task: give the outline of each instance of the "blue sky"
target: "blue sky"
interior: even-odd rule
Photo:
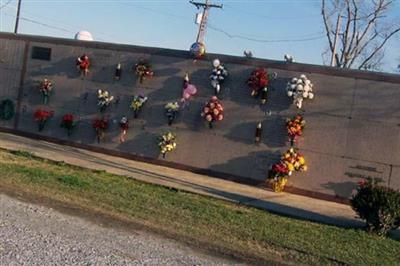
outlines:
[[[194,24],[195,14],[198,10],[186,0],[165,1],[113,0],[22,0],[21,17],[25,19],[20,21],[19,33],[73,38],[74,33],[82,29],[90,31],[96,40],[111,42],[160,47],[164,47],[187,50],[196,38],[198,26]],[[207,51],[211,52],[238,55],[242,55],[245,49],[251,50],[256,57],[282,60],[284,54],[288,53],[294,56],[296,61],[308,63],[322,64],[322,53],[326,47],[327,42],[324,33],[320,11],[320,0],[292,0],[236,1],[216,0],[212,3],[223,3],[224,9],[212,9],[210,13],[209,28],[207,29],[206,42]],[[0,10],[0,30],[12,32],[14,28],[17,0],[13,0]],[[386,63],[384,67],[387,72],[394,69],[400,56],[400,34],[386,45]],[[233,37],[227,35],[239,35],[252,39],[261,40],[264,42],[257,42]],[[314,40],[302,42],[276,41],[282,40],[305,39],[309,38]],[[398,0],[391,14],[400,14],[400,7]],[[1,7],[9,0],[0,0]]]

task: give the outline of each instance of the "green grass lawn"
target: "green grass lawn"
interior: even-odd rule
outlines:
[[[0,149],[0,191],[16,191],[23,194],[44,198],[73,207],[123,220],[169,236],[201,249],[237,257],[253,263],[267,263],[312,264],[325,265],[330,264],[375,265],[400,265],[400,242],[390,239],[368,234],[361,230],[346,229],[283,217],[256,209],[203,196],[140,182],[129,178],[48,161],[33,157],[23,152],[8,152]]]

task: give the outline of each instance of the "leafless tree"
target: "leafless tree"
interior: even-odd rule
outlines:
[[[334,54],[333,65],[342,68],[378,69],[384,56],[384,47],[388,40],[396,34],[400,32],[400,23],[389,21],[387,15],[394,4],[394,0],[322,0],[322,15],[325,29],[328,41],[328,51],[330,55]],[[335,46],[335,39],[337,45]]]

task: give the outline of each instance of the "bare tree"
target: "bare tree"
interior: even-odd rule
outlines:
[[[384,47],[388,40],[396,34],[400,32],[400,23],[396,23],[388,21],[386,14],[394,4],[394,0],[322,0],[322,15],[325,29],[328,41],[328,50],[330,55],[334,55],[333,66],[344,68],[373,69],[378,69],[384,56]]]

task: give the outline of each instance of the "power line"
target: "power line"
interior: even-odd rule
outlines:
[[[12,1],[13,0],[10,0],[4,4],[1,6],[0,5],[0,10],[5,7],[9,5]]]
[[[232,34],[220,28],[216,27],[209,23],[209,28],[215,31],[222,33],[226,36],[233,39],[234,38],[241,39],[254,42],[263,43],[268,43],[291,42],[302,42],[315,40],[320,39],[325,37],[325,35],[321,35],[305,38],[283,39],[268,39],[254,38],[247,36],[239,34]],[[189,17],[177,15],[172,13],[160,11],[155,9],[134,5],[132,5],[140,9],[146,10],[157,14],[175,18],[178,19],[183,19],[187,20]],[[53,29],[58,30],[65,32],[72,33],[77,33],[70,30],[64,28],[51,25],[41,22],[25,17],[20,17],[20,19],[28,22],[36,24]],[[41,17],[49,20],[53,20],[45,17]],[[101,34],[106,36],[108,34]],[[22,13],[28,13],[27,11]],[[53,21],[57,21],[54,18]],[[35,15],[33,16],[40,17]],[[68,25],[62,22],[63,24]],[[12,0],[8,1],[11,2]],[[10,8],[12,7],[7,7]],[[115,38],[117,37],[112,37]]]
[[[210,24],[209,23],[209,28],[219,32],[222,33],[228,37],[233,39],[234,38],[243,39],[249,41],[263,43],[269,43],[288,42],[302,42],[315,40],[324,38],[325,36],[326,35],[321,35],[307,38],[289,39],[274,39],[276,40],[271,39],[267,40],[268,39],[258,39],[236,34],[231,34],[219,28],[215,27]]]
[[[28,22],[36,24],[50,28],[66,32],[71,33],[75,33],[67,29],[59,27],[54,26],[40,22],[35,20],[29,19],[25,17],[21,17],[20,15],[20,19]],[[11,17],[15,17],[14,13],[13,15],[6,13],[4,14]]]
[[[228,7],[227,11],[229,12],[239,13],[237,12],[244,13],[245,13],[252,16],[256,16],[262,18],[270,20],[301,20],[314,19],[318,17],[321,17],[320,14],[299,16],[292,17],[294,16],[286,17],[277,17],[261,14],[254,12],[250,12],[242,8],[239,8],[234,6],[230,4],[226,4],[224,5]]]
[[[29,18],[30,22],[37,24],[40,23],[46,25],[41,25],[43,26],[50,27],[54,28],[55,27],[58,29],[62,29],[62,31],[68,31],[72,33],[75,33],[80,30],[84,29],[84,27],[77,25],[70,24],[63,21],[43,16],[40,16],[36,14],[29,12],[25,11],[21,11],[22,14],[27,14],[31,17],[38,18],[38,19],[50,21],[58,23],[68,27],[74,30],[74,32],[71,31],[64,28],[59,28],[55,26],[51,25],[49,25],[42,22],[38,22],[37,20],[33,20],[32,18]],[[102,33],[103,32],[94,31],[93,33],[97,34],[98,35],[102,35],[109,38],[117,38],[117,37],[110,34]],[[7,8],[11,9],[16,10],[16,7],[7,6]],[[100,38],[95,38],[99,40],[105,41],[104,39]],[[28,19],[25,15],[25,20]]]

